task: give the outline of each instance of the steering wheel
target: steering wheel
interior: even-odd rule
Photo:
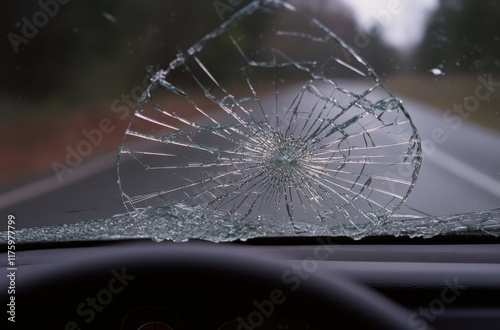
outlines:
[[[149,329],[146,325],[151,322],[164,325],[161,329],[199,329],[200,325],[207,329],[266,329],[265,322],[270,319],[280,319],[292,317],[309,320],[324,325],[325,329],[360,326],[371,329],[414,329],[409,322],[409,312],[385,297],[372,290],[339,276],[322,274],[318,271],[314,260],[309,260],[310,268],[272,260],[266,256],[256,257],[255,248],[252,253],[238,245],[216,244],[200,242],[190,242],[186,244],[169,244],[157,243],[133,244],[81,248],[77,261],[69,254],[69,260],[57,261],[37,271],[19,270],[17,301],[18,309],[24,316],[18,316],[19,325],[40,327],[44,325],[66,329],[88,329],[110,328],[126,330]],[[227,326],[222,326],[220,315],[231,315]],[[38,315],[29,318],[25,315]]]

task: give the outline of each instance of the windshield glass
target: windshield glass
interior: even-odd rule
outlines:
[[[181,241],[196,237],[216,241],[283,236],[348,236],[354,238],[383,235],[431,237],[438,234],[499,235],[499,201],[500,193],[499,110],[500,60],[494,50],[500,45],[494,14],[500,3],[492,0],[487,5],[464,1],[380,1],[330,1],[317,3],[270,1],[216,1],[196,10],[184,4],[116,4],[97,10],[98,24],[92,25],[82,12],[97,16],[92,5],[48,5],[14,23],[8,35],[12,63],[2,102],[10,109],[24,110],[7,112],[4,132],[15,138],[6,146],[14,157],[6,166],[0,206],[16,218],[21,241],[89,240],[145,237]],[[66,11],[75,17],[71,47],[66,48],[64,62],[47,66],[46,45],[56,37],[62,40],[71,36],[45,28],[40,18],[56,21]],[[110,95],[129,82],[129,93]],[[116,167],[111,150],[119,146]],[[482,24],[476,24],[478,15],[484,18]],[[63,144],[62,152],[51,146]],[[50,175],[43,174],[49,164]]]

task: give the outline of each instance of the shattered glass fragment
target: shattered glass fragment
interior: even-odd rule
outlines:
[[[372,228],[385,224],[406,199],[415,183],[421,162],[421,148],[418,133],[401,102],[384,87],[373,69],[334,33],[316,20],[306,16],[287,3],[280,1],[254,1],[176,58],[166,69],[157,72],[143,97],[126,132],[118,160],[118,179],[125,205],[131,212],[159,209],[165,219],[183,219],[189,215],[212,228],[206,235],[217,235],[221,222],[227,225],[248,223],[258,226],[288,226],[299,232],[311,225],[326,228],[349,228],[348,236],[357,236],[367,224]]]
[[[431,73],[436,76],[444,76],[445,74],[441,69],[437,68],[434,68],[430,70]]]
[[[299,224],[300,232],[283,222],[277,222],[264,218],[261,223],[254,224],[242,219],[236,220],[218,214],[212,215],[199,208],[179,204],[170,207],[156,208],[140,219],[133,213],[120,214],[109,218],[62,225],[16,229],[16,242],[20,244],[29,243],[87,241],[137,239],[152,239],[156,241],[168,240],[178,242],[186,241],[190,239],[201,239],[216,242],[226,242],[264,237],[309,237],[328,236],[336,237],[347,236],[358,240],[366,236],[418,237],[429,238],[438,235],[490,237],[500,237],[500,209],[491,210],[455,215],[434,217],[412,218],[394,216],[391,221],[381,226],[369,223],[357,227],[336,225],[328,227],[318,224]],[[8,231],[0,231],[0,243],[6,244],[8,239]]]

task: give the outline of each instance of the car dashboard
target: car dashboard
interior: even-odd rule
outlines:
[[[13,329],[45,326],[55,329],[217,329],[332,329],[361,327],[370,328],[446,329],[500,329],[500,246],[496,240],[486,243],[455,244],[393,239],[393,243],[342,241],[326,238],[300,240],[266,239],[235,243],[213,243],[202,241],[179,243],[142,240],[20,246],[17,252],[15,277],[16,322],[8,324]],[[7,253],[2,253],[2,266],[8,274]],[[3,276],[2,287],[8,286],[8,278]],[[397,314],[398,320],[384,321]],[[2,301],[8,298],[3,290]]]

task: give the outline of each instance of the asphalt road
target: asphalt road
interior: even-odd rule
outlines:
[[[424,148],[424,161],[416,184],[406,205],[412,208],[431,215],[441,215],[462,213],[500,207],[500,134],[475,126],[464,121],[459,125],[454,127],[445,121],[439,111],[430,109],[424,105],[406,101],[405,105],[420,133]],[[83,164],[70,173],[66,174],[61,183],[53,173],[21,182],[11,186],[0,188],[0,207],[5,217],[9,214],[15,214],[17,221],[17,228],[68,223],[102,218],[125,212],[116,180],[115,153],[111,153]],[[400,213],[408,213],[412,212],[409,208],[403,207]],[[6,222],[2,220],[0,229],[6,230]]]

